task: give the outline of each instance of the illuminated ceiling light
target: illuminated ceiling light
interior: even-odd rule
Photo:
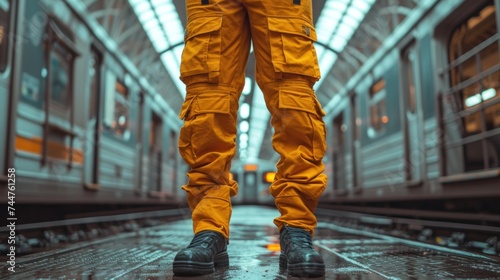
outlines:
[[[160,49],[168,47],[168,45],[165,39],[163,38],[153,41],[153,43],[155,47],[156,48]]]
[[[239,113],[241,118],[246,119],[249,117],[250,113],[250,105],[247,103],[243,103],[240,107]]]
[[[352,5],[352,6],[357,8],[358,9],[362,12],[366,13],[370,8],[373,4],[375,0],[353,0]]]
[[[340,52],[343,50],[347,43],[348,42],[347,39],[339,36],[335,36],[330,43],[329,47],[338,52]]]
[[[480,95],[479,93],[469,97],[465,100],[465,103],[467,107],[471,107],[479,104],[484,101],[488,100],[496,96],[497,93],[495,89],[491,88],[484,90]]]
[[[248,134],[246,133],[242,133],[240,136],[240,142],[248,142]]]
[[[249,131],[249,125],[248,121],[244,121],[240,122],[239,128],[241,132],[245,133]]]
[[[165,0],[151,0],[151,2],[153,5],[154,6],[163,5],[167,3],[167,1]]]
[[[336,35],[339,36],[344,37],[342,38],[350,39],[354,31],[354,28],[351,26],[345,23],[342,23],[339,27],[337,32]]]
[[[155,10],[158,15],[160,15],[160,19],[166,14],[171,13],[171,6],[167,5],[163,5],[161,6],[157,6],[156,5]]]
[[[160,28],[160,26],[157,20],[155,19],[148,21],[143,23],[143,26],[145,30],[148,30],[156,28]]]
[[[347,10],[347,13],[348,15],[356,20],[361,21],[365,15],[360,11],[357,8],[351,7]]]
[[[136,13],[141,14],[146,11],[151,9],[151,8],[150,4],[146,1],[141,1],[143,2],[138,2],[135,8]]]
[[[184,37],[184,29],[172,0],[142,0],[128,0],[147,34],[154,48],[158,53],[162,53],[161,59],[168,73],[169,73],[181,96],[185,97],[185,86],[178,78],[180,75],[179,70]],[[171,47],[176,46],[182,47],[180,51],[176,48]]]
[[[356,27],[359,25],[359,21],[351,17],[344,17],[343,19],[343,23],[344,23],[354,28],[358,28]]]
[[[245,77],[245,82],[244,87],[242,93],[243,95],[247,95],[250,94],[250,93],[252,89],[252,79],[249,77]]]
[[[149,9],[143,13],[139,16],[139,18],[141,22],[145,22],[151,19],[155,18],[155,12],[154,14],[153,10]]]
[[[248,146],[248,142],[239,142],[239,145],[240,149],[246,149]]]

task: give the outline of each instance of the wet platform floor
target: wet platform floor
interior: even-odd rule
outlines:
[[[187,219],[151,228],[143,229],[136,233],[128,233],[98,241],[92,242],[83,247],[63,250],[56,254],[41,253],[17,258],[15,273],[9,272],[5,265],[0,273],[0,279],[297,279],[279,271],[279,249],[278,232],[272,221],[279,214],[276,209],[256,206],[234,206],[231,224],[231,237],[228,251],[230,258],[230,268],[218,270],[211,275],[195,277],[177,277],[172,274],[172,261],[177,251],[188,245],[192,237],[191,221]],[[422,246],[418,243],[340,227],[320,220],[313,243],[324,258],[326,266],[326,276],[318,279],[500,279],[500,263],[483,256],[456,252],[449,249],[441,250],[431,246]]]

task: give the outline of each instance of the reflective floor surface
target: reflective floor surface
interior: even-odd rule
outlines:
[[[44,253],[17,258],[16,273],[10,273],[5,265],[0,272],[0,279],[297,279],[279,271],[278,264],[279,257],[278,232],[272,221],[279,214],[276,209],[256,206],[240,206],[234,208],[231,223],[231,237],[228,251],[230,258],[230,268],[218,270],[212,275],[197,277],[175,277],[172,272],[172,261],[177,251],[188,245],[192,237],[191,221],[188,219],[152,228],[143,229],[136,233],[128,233],[90,243],[84,247],[62,250],[56,255]],[[375,234],[345,228],[319,221],[314,244],[324,258],[326,265],[326,275],[320,279],[500,279],[500,264],[486,257],[447,250],[439,250],[433,247]]]

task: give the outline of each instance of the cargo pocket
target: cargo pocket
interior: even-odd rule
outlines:
[[[232,134],[236,134],[236,126],[234,119],[230,115],[230,92],[224,93],[203,92],[195,94],[191,100],[184,102],[179,117],[184,120],[184,125],[181,129],[179,139],[179,152],[189,166],[204,164],[196,161],[198,154],[205,154],[207,152],[207,147],[216,143],[221,145],[219,137],[228,131]]]
[[[195,156],[191,143],[192,128],[191,124],[191,120],[188,120],[192,106],[191,106],[194,99],[189,99],[184,102],[181,108],[179,116],[180,119],[184,120],[184,125],[181,129],[179,135],[178,148],[180,153],[182,157],[189,166],[193,166],[191,165],[194,164]]]
[[[180,79],[184,81],[185,78],[193,75],[206,74],[207,82],[215,83],[218,82],[220,67],[221,39],[220,31],[222,24],[222,15],[204,15],[200,17],[192,19],[187,25],[185,39],[185,46],[182,53],[180,72]]]
[[[311,23],[301,18],[290,18],[268,17],[268,25],[270,32],[270,39],[272,59],[273,66],[276,73],[290,73],[303,75],[319,79],[320,77],[320,70],[318,65],[318,61],[315,49],[313,44],[317,39],[315,28]]]
[[[303,139],[298,139],[299,145],[305,145],[312,153],[313,158],[316,160],[321,160],[326,152],[326,128],[322,119],[325,113],[322,109],[320,104],[313,94],[312,94],[289,90],[280,90],[279,95],[279,108],[290,110],[288,113],[283,112],[283,123],[286,123],[284,129],[285,133],[290,134],[287,139],[294,139],[301,138]]]

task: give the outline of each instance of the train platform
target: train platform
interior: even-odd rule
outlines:
[[[178,277],[173,275],[172,262],[177,251],[188,245],[193,235],[189,218],[161,225],[98,240],[75,244],[62,249],[23,256],[16,259],[15,273],[9,272],[5,264],[0,273],[0,279],[299,279],[287,275],[286,271],[279,271],[279,237],[278,232],[272,221],[279,214],[275,208],[253,206],[236,206],[233,210],[233,216],[231,222],[231,236],[228,251],[230,258],[230,267],[221,269],[210,275],[195,277]],[[375,233],[342,227],[320,219],[314,241],[315,246],[324,258],[326,266],[326,275],[320,279],[500,279],[500,262],[486,256],[387,236]]]

